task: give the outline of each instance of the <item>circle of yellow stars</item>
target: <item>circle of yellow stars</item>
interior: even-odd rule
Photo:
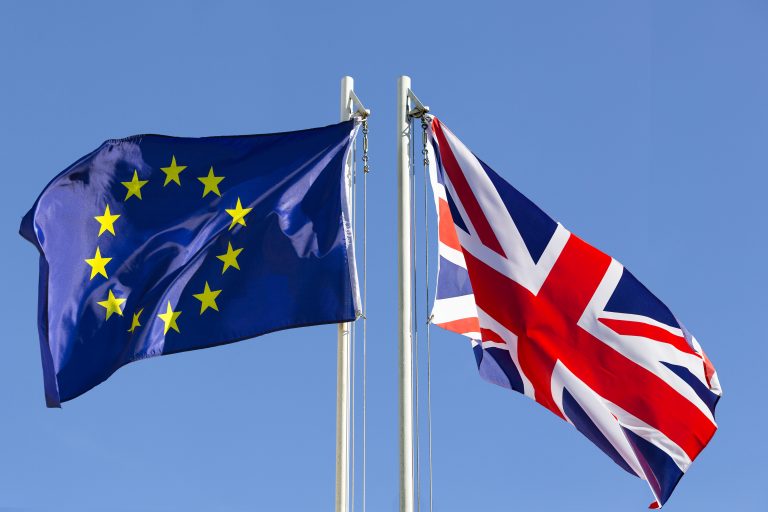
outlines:
[[[84,259],[85,263],[90,267],[90,281],[99,276],[109,280],[108,266],[113,258],[102,255],[101,248],[98,243],[93,257]],[[124,316],[124,306],[128,296],[116,296],[114,289],[109,289],[106,299],[95,303],[105,309],[105,321],[109,320],[113,315]],[[103,214],[94,216],[99,225],[98,238],[108,234],[113,237],[117,236],[115,225],[122,215],[112,213],[110,205],[106,203]],[[219,308],[216,300],[223,290],[219,289],[212,289],[206,280],[202,292],[191,295],[200,302],[200,316],[209,309],[218,312]],[[138,201],[142,200],[142,188],[149,184],[149,179],[140,179],[138,170],[134,169],[131,180],[119,182],[127,189],[123,202],[127,202],[133,198]],[[163,323],[163,336],[167,335],[169,331],[181,332],[178,323],[182,311],[175,311],[170,299],[165,306],[165,311],[156,315]],[[211,194],[221,197],[219,186],[226,176],[216,176],[213,165],[206,175],[196,178],[203,186],[202,199]],[[163,186],[165,188],[172,183],[181,188],[181,174],[188,166],[177,163],[176,155],[172,155],[169,166],[159,168],[165,175]],[[216,256],[222,263],[222,275],[230,268],[240,270],[238,259],[244,248],[235,248],[228,242],[226,253]],[[236,225],[246,226],[246,217],[253,208],[244,208],[239,197],[233,207],[224,210],[232,218],[228,229],[232,230]],[[132,313],[131,323],[127,332],[133,334],[138,329],[143,327],[141,318],[144,308]]]

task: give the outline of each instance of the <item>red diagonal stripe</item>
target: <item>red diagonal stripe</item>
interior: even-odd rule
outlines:
[[[492,330],[485,328],[481,328],[481,334],[483,342],[487,341],[499,343],[506,344],[506,340],[503,339],[499,334]]]
[[[711,380],[715,373],[715,369],[713,365],[709,359],[706,355],[702,349],[701,355],[704,361],[705,377],[706,377],[708,386],[712,386]]]
[[[482,243],[502,256],[506,256],[472,190],[443,132],[442,127],[438,119],[434,118],[432,124],[433,131],[438,141],[441,161],[443,166],[447,173],[453,187],[456,191],[463,206]]]
[[[618,334],[630,336],[638,336],[669,344],[673,346],[682,352],[699,356],[688,344],[683,337],[677,336],[662,328],[641,322],[617,319],[605,318],[599,318],[599,321],[611,329]]]
[[[447,330],[461,334],[472,332],[480,332],[480,327],[478,317],[470,317],[436,324],[440,327]]]
[[[458,251],[461,251],[461,246],[456,231],[448,203],[444,199],[439,199],[439,240],[446,245]]]

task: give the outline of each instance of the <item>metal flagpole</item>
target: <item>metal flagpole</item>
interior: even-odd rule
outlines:
[[[351,323],[338,324],[337,343],[337,391],[336,414],[336,467],[335,512],[349,512],[349,476],[350,420],[349,416],[350,406],[350,345]],[[340,112],[340,120],[345,121],[350,119],[352,115],[351,101],[354,85],[353,77],[346,76],[341,79]],[[344,178],[349,198],[351,196],[351,151],[345,164]],[[353,213],[350,207],[350,226]]]
[[[411,198],[409,176],[410,168],[408,106],[411,81],[408,76],[401,76],[398,80],[397,109],[398,217],[398,276],[399,308],[399,419],[400,433],[399,437],[400,459],[399,469],[400,487],[400,512],[414,512],[414,489],[413,466],[414,447],[413,428],[412,366],[411,299]]]

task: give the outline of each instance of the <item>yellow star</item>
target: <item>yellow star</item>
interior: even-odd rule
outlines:
[[[204,184],[204,189],[202,197],[205,197],[208,193],[212,192],[221,197],[218,187],[219,183],[226,177],[220,176],[215,176],[214,174],[213,167],[211,167],[207,177],[198,177],[198,180]]]
[[[133,314],[132,323],[130,329],[126,332],[133,333],[137,327],[141,327],[140,321],[140,317],[143,312],[143,308],[138,311],[138,312]]]
[[[141,188],[148,183],[148,180],[139,180],[138,177],[137,170],[134,170],[134,174],[132,180],[128,182],[121,182],[127,189],[127,193],[124,201],[133,196],[135,196],[142,200],[141,192]]]
[[[124,298],[116,298],[111,289],[108,293],[108,297],[106,300],[97,302],[97,304],[105,308],[106,310],[106,319],[108,320],[113,313],[117,313],[119,316],[123,316],[123,312],[120,306],[127,300]]]
[[[217,258],[224,262],[224,266],[222,271],[222,275],[229,267],[233,267],[240,270],[237,260],[237,256],[242,252],[242,248],[235,250],[233,250],[231,243],[228,243],[228,248],[226,254],[218,255]]]
[[[100,216],[95,216],[94,219],[100,223],[100,227],[98,235],[99,236],[108,230],[113,235],[115,235],[114,227],[114,223],[120,216],[119,214],[113,215],[110,211],[109,205],[107,203],[104,214]]]
[[[204,291],[199,294],[194,294],[193,297],[201,301],[201,306],[200,315],[209,307],[217,311],[219,311],[218,307],[216,303],[216,299],[221,292],[221,290],[211,290],[207,281],[206,282]]]
[[[240,198],[238,196],[237,203],[235,209],[226,209],[226,211],[232,218],[232,222],[228,230],[230,230],[237,224],[241,225],[246,226],[245,217],[253,208],[243,208],[241,204]]]
[[[177,318],[181,315],[181,311],[174,312],[171,306],[170,301],[168,301],[167,309],[165,313],[160,314],[156,315],[164,322],[164,334],[168,334],[167,333],[169,329],[174,329],[175,331],[180,333],[179,329],[176,322]]]
[[[162,168],[161,169],[166,175],[164,186],[168,184],[172,181],[180,185],[181,185],[179,176],[180,172],[187,168],[187,166],[179,166],[176,164],[175,155],[174,155],[170,166]]]
[[[87,264],[91,266],[91,273],[90,278],[91,280],[98,274],[102,274],[105,278],[109,278],[108,277],[105,267],[111,260],[113,258],[108,258],[102,257],[100,251],[99,247],[97,247],[96,252],[94,258],[84,260]]]

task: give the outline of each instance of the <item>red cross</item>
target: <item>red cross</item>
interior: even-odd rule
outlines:
[[[611,261],[610,257],[571,234],[563,250],[537,295],[464,251],[477,306],[518,336],[518,358],[523,371],[533,385],[536,401],[563,417],[551,394],[551,381],[554,364],[559,360],[583,382],[601,396],[665,434],[694,459],[715,431],[714,425],[698,408],[659,377],[620,353],[579,326],[578,322],[604,276]],[[486,331],[483,335],[500,342],[494,334]]]

